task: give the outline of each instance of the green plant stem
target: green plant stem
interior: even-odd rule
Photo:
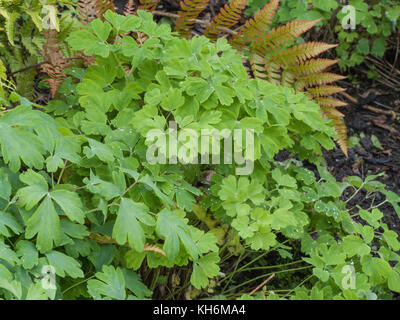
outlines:
[[[288,292],[284,297],[286,298],[288,296],[300,286],[307,282],[310,279],[315,275],[313,274],[309,276],[298,285],[293,289],[290,289],[292,290]]]
[[[278,265],[268,266],[255,267],[242,269],[239,271],[244,272],[248,271],[261,270],[270,269],[283,267],[287,266],[304,262],[303,260],[299,260],[294,262]]]
[[[91,279],[95,277],[95,275],[92,275],[92,276],[77,283],[76,283],[73,285],[69,287],[63,291],[62,290],[62,294],[64,294],[71,289],[81,284],[86,282]]]
[[[269,276],[273,274],[273,273],[277,274],[282,273],[291,272],[308,269],[314,267],[310,265],[310,266],[301,267],[297,268],[290,269],[278,271],[265,274],[246,281],[242,283],[227,290],[223,290],[221,294],[232,291],[243,286],[258,280]]]

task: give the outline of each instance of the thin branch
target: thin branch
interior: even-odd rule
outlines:
[[[275,274],[274,272],[272,275],[271,275],[264,281],[260,284],[254,289],[249,293],[249,296],[253,295],[256,292],[265,285],[273,278],[274,278]]]

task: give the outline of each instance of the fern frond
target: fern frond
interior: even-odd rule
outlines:
[[[322,106],[321,109],[324,115],[331,119],[340,119],[344,117],[344,114],[339,111],[335,108],[332,107]]]
[[[57,33],[55,30],[45,30],[44,34],[46,41],[43,47],[43,55],[47,63],[41,65],[41,71],[49,75],[50,78],[45,80],[50,86],[51,97],[54,98],[55,97],[59,87],[66,76],[63,71],[68,65],[67,59],[64,56],[61,51],[61,48],[56,37]]]
[[[273,83],[280,84],[281,74],[281,68],[277,63],[271,62],[266,63],[265,59],[260,56],[256,54],[250,54],[249,61],[252,68],[253,76],[256,78],[266,80]]]
[[[336,81],[345,79],[347,77],[339,75],[332,73],[326,72],[324,73],[319,73],[308,75],[303,77],[299,77],[296,83],[295,87],[297,91],[303,91],[305,87],[310,87],[332,83]]]
[[[79,18],[80,22],[86,25],[90,22],[96,18],[97,13],[95,5],[96,2],[91,0],[79,0],[78,2],[78,6]]]
[[[246,5],[247,0],[233,0],[228,4],[221,8],[219,14],[216,16],[214,18],[204,31],[204,35],[215,41],[222,32],[220,28],[229,28],[237,24]]]
[[[315,73],[319,73],[325,70],[338,62],[338,60],[326,59],[312,59],[307,61],[306,61],[297,65],[295,65],[291,66],[287,69],[294,74],[299,77],[304,76]]]
[[[241,30],[237,35],[232,38],[232,44],[236,46],[241,47],[245,45],[248,39],[252,39],[262,35],[270,29],[272,22],[272,20],[275,14],[279,4],[279,0],[272,0],[261,9],[255,13],[254,18],[251,18],[245,22],[245,24]]]
[[[40,11],[38,10],[34,10],[24,9],[24,13],[25,11],[31,18],[36,27],[39,31],[42,31],[43,27],[43,23],[41,18],[40,15]]]
[[[315,98],[314,101],[316,101],[320,106],[333,108],[338,107],[347,106],[348,104],[340,100],[328,97],[318,97],[320,98]]]
[[[136,6],[134,0],[128,0],[128,1],[125,6],[124,9],[123,13],[125,16],[129,16],[135,14],[136,10]]]
[[[147,11],[151,12],[151,11],[155,10],[158,5],[160,1],[161,0],[139,0],[140,4],[138,9],[141,10]]]
[[[338,93],[346,91],[346,89],[341,87],[330,85],[326,85],[328,86],[320,86],[312,88],[307,89],[307,94],[314,98],[318,97],[329,96]]]
[[[273,55],[270,59],[271,60],[282,65],[291,66],[301,64],[307,60],[313,58],[326,51],[337,46],[325,43],[319,42],[309,42],[302,44],[293,46],[288,49],[284,50]],[[318,61],[309,62],[310,66],[320,70],[320,71],[324,70],[323,66],[324,67],[326,60],[316,60]],[[331,64],[327,64],[326,68],[338,61],[329,60],[334,62]],[[304,65],[304,69],[307,69],[308,65]]]
[[[178,18],[175,24],[175,31],[179,33],[182,37],[189,37],[191,33],[191,30],[195,22],[194,20],[198,17],[201,12],[208,6],[209,0],[183,0],[179,3],[182,10],[178,11]]]
[[[159,253],[166,257],[167,257],[166,253],[160,248],[155,245],[146,243],[144,246],[143,250],[146,251],[150,251]]]
[[[37,56],[37,57],[41,56],[41,53],[39,48],[32,42],[34,35],[33,35],[35,28],[33,21],[27,20],[20,29],[20,36],[21,42],[26,50],[28,51],[31,56]]]
[[[276,52],[286,46],[291,44],[302,34],[310,29],[321,20],[319,19],[317,20],[298,20],[290,22],[283,26],[276,28],[274,28],[270,31],[260,35],[261,34],[257,33],[246,35],[252,43],[251,44],[252,50],[253,50],[262,56]]]
[[[13,11],[11,12],[0,8],[0,15],[2,15],[5,19],[5,29],[7,36],[9,42],[13,45],[14,45],[14,26],[16,21],[20,16],[19,12]]]
[[[102,18],[104,14],[107,10],[115,11],[116,10],[115,8],[114,1],[112,0],[95,0],[95,8],[97,16],[97,17]]]
[[[347,156],[348,156],[348,147],[347,132],[347,128],[343,120],[341,119],[331,119],[333,125],[336,133],[338,135],[338,139],[336,141],[338,144],[343,153]]]

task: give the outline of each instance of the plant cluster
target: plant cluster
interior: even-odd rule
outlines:
[[[400,244],[396,233],[385,223],[379,206],[389,202],[400,215],[400,197],[389,191],[372,176],[365,178],[351,177],[339,184],[323,167],[321,147],[331,149],[337,136],[330,120],[322,119],[319,105],[294,89],[259,79],[249,79],[240,54],[223,37],[213,42],[203,36],[184,39],[171,32],[169,25],[155,23],[151,13],[139,10],[136,15],[123,16],[108,10],[98,19],[69,34],[66,40],[70,48],[96,60],[88,67],[70,66],[55,98],[43,107],[14,92],[5,95],[0,121],[0,297],[6,299],[143,299],[153,297],[174,298],[185,290],[188,297],[210,296],[245,299],[379,299],[391,297],[391,291],[400,292]],[[254,129],[254,172],[247,176],[235,176],[236,164],[211,165],[150,164],[145,157],[149,142],[145,136],[150,129],[167,130],[169,121],[175,121],[179,127],[200,131],[204,129]],[[292,269],[282,268],[281,273],[303,270],[304,279],[287,287],[276,287],[276,292],[260,292],[255,296],[235,280],[235,274],[246,271],[245,265],[230,273],[225,273],[225,260],[245,253],[255,258],[247,265],[277,252],[285,260],[298,256],[302,266]],[[355,194],[365,191],[370,198],[377,193],[385,194],[385,202],[371,204],[369,208],[349,208],[339,197],[349,188]],[[43,286],[43,273],[50,265],[56,273],[54,286]],[[292,155],[286,162],[276,162],[275,157],[283,149]],[[302,160],[315,163],[318,173],[304,168]],[[283,267],[270,259],[265,269]],[[211,179],[204,179],[204,173],[211,173]],[[162,295],[167,287],[170,293]]]

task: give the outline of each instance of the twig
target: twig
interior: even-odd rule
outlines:
[[[392,110],[392,111],[383,110],[369,105],[365,105],[361,107],[365,109],[366,109],[375,113],[382,114],[384,114],[392,117],[392,119],[395,119],[399,114]]]
[[[260,284],[254,289],[249,293],[249,296],[253,295],[256,292],[265,285],[273,278],[274,278],[275,274],[274,272],[273,274],[272,274],[264,281]]]
[[[354,104],[358,104],[358,100],[347,93],[345,92],[340,92],[344,97]]]

